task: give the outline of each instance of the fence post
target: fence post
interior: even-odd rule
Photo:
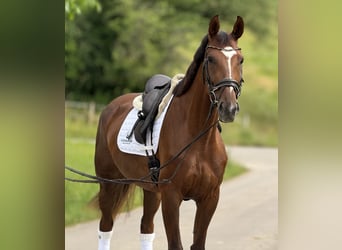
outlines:
[[[89,103],[88,114],[88,124],[93,123],[95,120],[96,115],[95,110],[96,110],[96,106],[95,102],[91,102]]]

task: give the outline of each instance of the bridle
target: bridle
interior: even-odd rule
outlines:
[[[207,83],[209,91],[209,97],[211,102],[211,106],[217,106],[218,102],[219,102],[217,97],[216,95],[216,91],[224,87],[232,87],[235,93],[236,97],[237,100],[240,95],[241,95],[241,88],[244,81],[242,77],[240,81],[239,82],[234,79],[230,78],[225,78],[218,82],[218,83],[214,84],[210,78],[209,70],[208,69],[208,65],[209,61],[207,57],[204,59],[203,68],[203,83]],[[227,49],[226,48],[222,48],[210,45],[206,46],[206,50],[209,48],[216,49],[221,51],[223,50],[227,51]],[[241,50],[241,48],[231,48],[234,50]]]

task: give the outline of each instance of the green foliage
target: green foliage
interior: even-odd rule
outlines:
[[[224,176],[223,177],[224,181],[226,181],[238,176],[248,171],[248,169],[238,163],[234,162],[234,160],[229,160],[225,170]]]
[[[75,17],[75,15],[79,15],[83,12],[82,11],[94,8],[98,11],[101,11],[101,7],[100,3],[96,0],[65,0],[65,10],[66,16],[69,20],[73,20]]]
[[[214,14],[220,14],[225,27],[234,22],[237,15],[243,16],[248,30],[252,31],[258,39],[262,38],[263,43],[276,35],[277,22],[276,17],[276,1],[261,0],[245,4],[238,0],[226,1],[202,1],[196,0],[182,1],[178,0],[172,1],[163,0],[159,1],[127,0],[66,0],[65,53],[66,99],[92,101],[100,103],[107,103],[116,96],[129,92],[141,91],[144,83],[151,75],[158,73],[172,75],[185,72],[201,39],[206,33],[209,20]],[[68,18],[70,12],[75,18]],[[81,11],[82,15],[73,15]]]

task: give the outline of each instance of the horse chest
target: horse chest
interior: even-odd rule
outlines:
[[[206,195],[219,186],[221,182],[223,174],[223,172],[220,165],[219,167],[216,162],[205,160],[199,158],[188,165],[186,173],[183,173],[182,177],[183,179],[182,192],[185,197],[191,198],[195,199],[201,196]]]

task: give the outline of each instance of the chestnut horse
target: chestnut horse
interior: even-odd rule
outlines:
[[[163,219],[168,243],[168,249],[178,250],[183,249],[179,227],[179,208],[183,200],[191,199],[195,201],[197,207],[194,225],[192,250],[200,250],[205,249],[207,229],[218,203],[220,187],[228,158],[225,149],[225,145],[217,128],[218,122],[232,122],[239,109],[237,98],[240,94],[242,82],[242,67],[243,57],[236,43],[243,33],[244,27],[243,19],[238,16],[230,33],[219,31],[220,25],[218,16],[214,16],[210,22],[208,30],[195,54],[192,62],[183,78],[173,92],[174,96],[164,120],[161,131],[158,151],[156,155],[162,165],[169,161],[168,165],[160,169],[159,180],[170,179],[167,183],[140,182],[132,184],[101,183],[98,196],[100,209],[102,214],[99,226],[99,250],[109,250],[114,218],[123,204],[128,199],[130,191],[136,184],[143,189],[144,198],[140,232],[141,249],[152,249],[152,243],[154,236],[154,227],[153,220],[161,202]],[[147,157],[129,154],[121,152],[117,145],[117,135],[126,116],[132,108],[132,101],[138,94],[131,93],[116,98],[105,108],[100,116],[96,139],[95,161],[96,175],[101,178],[112,179],[138,179],[149,175],[148,161]],[[178,156],[174,157],[180,150],[187,146],[190,142],[194,142]]]

